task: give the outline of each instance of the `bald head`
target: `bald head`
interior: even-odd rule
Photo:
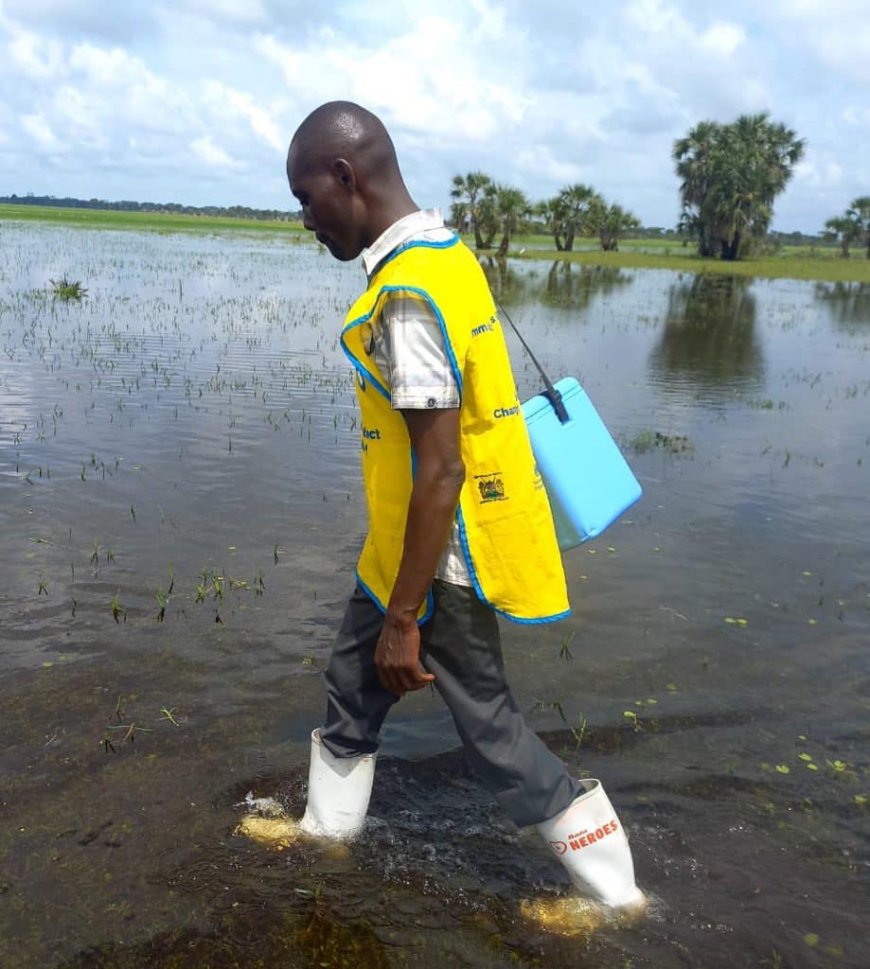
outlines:
[[[334,101],[322,105],[313,111],[301,124],[292,139],[288,156],[288,168],[290,157],[304,154],[313,160],[320,160],[328,164],[334,157],[343,157],[355,164],[359,177],[364,173],[369,177],[400,177],[394,145],[384,125],[373,113],[354,103],[345,101]]]
[[[287,173],[291,190],[301,203],[305,227],[317,233],[317,237],[338,259],[353,259],[397,219],[417,209],[404,184],[392,140],[382,122],[371,112],[351,102],[336,101],[321,105],[305,118],[291,140],[287,158]]]

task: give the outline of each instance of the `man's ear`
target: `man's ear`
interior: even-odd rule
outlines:
[[[352,165],[345,158],[337,158],[332,163],[332,169],[334,174],[345,188],[352,192],[356,190],[356,176]]]

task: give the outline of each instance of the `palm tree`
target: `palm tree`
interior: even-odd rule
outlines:
[[[481,233],[481,215],[480,206],[483,199],[492,194],[494,187],[491,177],[480,171],[473,171],[464,176],[458,175],[453,177],[450,195],[455,201],[451,211],[454,224],[461,229],[467,222],[474,233],[476,249],[484,248],[484,240]]]
[[[617,251],[619,238],[626,233],[639,228],[641,223],[634,215],[615,204],[610,205],[599,199],[590,212],[589,226],[599,237],[602,251]]]
[[[496,254],[498,258],[505,258],[508,252],[511,237],[523,228],[525,218],[530,214],[531,206],[526,196],[521,190],[506,186],[498,186],[495,195],[495,208],[502,235],[501,241]]]
[[[862,196],[853,200],[846,215],[855,219],[859,227],[859,233],[863,238],[866,249],[867,258],[870,259],[870,196]]]
[[[804,142],[790,129],[779,123],[771,122],[767,112],[754,115],[744,115],[728,126],[704,121],[674,143],[673,153],[677,174],[681,178],[682,226],[689,227],[698,234],[700,255],[713,255],[717,247],[722,259],[737,260],[747,239],[761,237],[768,231],[772,217],[774,200],[785,188],[804,150]]]
[[[830,218],[825,223],[825,236],[830,239],[839,240],[842,257],[848,259],[850,255],[850,244],[862,237],[860,222],[848,215]]]
[[[587,221],[593,205],[600,198],[591,187],[580,183],[564,187],[558,195],[547,203],[548,209],[550,230],[553,234],[557,251],[572,251],[575,236],[588,233]]]
[[[713,121],[702,121],[685,136],[674,143],[672,156],[676,164],[676,172],[681,181],[680,190],[683,212],[680,224],[684,230],[688,228],[697,234],[699,243],[699,254],[703,256],[713,255],[711,228],[706,221],[703,212],[709,191],[714,164],[713,157],[721,126]]]

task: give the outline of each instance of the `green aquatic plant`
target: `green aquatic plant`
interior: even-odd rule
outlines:
[[[169,708],[164,705],[161,709],[161,719],[167,720],[176,727],[180,727],[180,724],[174,715],[176,707]]]
[[[171,597],[174,587],[174,571],[170,566],[169,573],[169,584],[165,592],[162,590],[156,590],[155,594],[158,604],[159,610],[156,618],[157,622],[163,622],[165,617],[166,608]]]
[[[167,602],[167,598],[165,594],[162,590],[157,590],[155,594],[159,609],[155,620],[162,623],[164,621]]]
[[[581,747],[585,736],[587,725],[587,719],[581,715],[578,720],[578,724],[576,728],[571,728],[570,731],[575,741],[576,749]]]
[[[124,723],[125,715],[125,700],[122,694],[119,694],[113,715],[114,721],[107,724],[100,742],[107,754],[111,751],[116,754],[116,748],[112,741],[111,731],[125,731],[120,743],[128,741],[133,744],[137,732],[151,732],[151,728],[145,727],[133,720]]]
[[[51,279],[50,281],[52,296],[65,302],[74,301],[79,301],[87,296],[87,290],[80,281],[70,280],[65,276],[58,280]]]
[[[120,623],[121,619],[126,623],[127,619],[127,610],[121,605],[120,598],[120,590],[118,590],[112,600],[110,606],[113,617],[116,623]]]
[[[635,437],[628,441],[627,446],[636,454],[644,454],[656,449],[672,454],[688,454],[694,450],[694,446],[687,435],[673,435],[650,429],[646,429],[638,433]]]

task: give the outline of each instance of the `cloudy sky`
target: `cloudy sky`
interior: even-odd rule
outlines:
[[[568,183],[584,182],[633,211],[647,225],[674,226],[678,216],[677,183],[670,159],[672,142],[703,118],[729,122],[741,113],[768,110],[807,141],[806,157],[777,207],[774,228],[814,232],[856,196],[870,191],[870,0],[611,0],[603,3],[563,0],[89,0],[0,0],[0,195],[28,193],[293,209],[283,171],[287,143],[298,121],[324,99],[353,99],[378,113],[393,133],[407,180],[419,205],[447,205],[451,176],[478,168],[540,200]]]

